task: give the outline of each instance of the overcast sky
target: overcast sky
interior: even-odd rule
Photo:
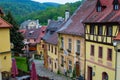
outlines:
[[[31,1],[36,1],[41,3],[46,2],[52,2],[64,4],[68,2],[71,2],[69,3],[79,1],[81,0],[33,0]]]

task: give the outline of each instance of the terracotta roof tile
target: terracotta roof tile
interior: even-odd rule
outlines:
[[[60,30],[59,33],[69,34],[81,36],[84,36],[84,27],[82,23],[84,19],[86,19],[87,16],[91,13],[95,6],[96,0],[85,0],[83,4],[80,6],[79,7],[67,22],[63,25],[63,29]]]
[[[120,22],[120,17],[119,19],[120,15],[120,9],[118,10],[114,10],[113,7],[113,0],[100,0],[103,5],[107,7],[105,8],[100,12],[97,12],[96,10],[96,6],[95,9],[93,11],[83,22],[88,23],[99,23],[112,22]],[[120,0],[119,0],[119,4],[120,2]]]
[[[55,32],[50,38],[46,40],[46,42],[54,45],[57,45],[58,41],[58,34]]]
[[[35,39],[36,43],[39,43],[42,37],[45,35],[45,31],[47,27],[45,26],[43,27],[42,27],[38,29],[27,29],[25,33],[24,34],[25,39]]]
[[[0,18],[0,28],[8,28],[12,27],[12,25],[6,21],[4,19]]]

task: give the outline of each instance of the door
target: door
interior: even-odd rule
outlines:
[[[76,63],[76,76],[80,76],[80,65],[78,61]]]
[[[87,80],[92,80],[92,67],[88,67],[88,75]]]

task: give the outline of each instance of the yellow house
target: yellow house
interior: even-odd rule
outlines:
[[[59,35],[61,39],[59,40],[61,40],[60,43],[61,45],[59,53],[59,68],[60,72],[66,75],[71,77],[75,75],[72,74],[76,74],[76,76],[84,76],[84,38],[79,36],[68,34],[61,34]]]
[[[5,77],[6,74],[10,74],[11,70],[11,56],[10,43],[10,29],[9,28],[13,26],[1,18],[0,19],[0,46],[1,44],[0,51],[0,76],[2,73],[2,77]],[[0,79],[1,80],[1,76]]]
[[[37,55],[39,55],[41,56],[42,59],[43,57],[45,45],[44,41],[42,40],[44,39],[42,39],[45,34],[45,31],[47,27],[46,26],[42,26],[40,29],[40,33],[37,41]]]
[[[61,20],[56,21],[52,20],[54,21],[51,20],[48,25],[48,27],[47,27],[45,36],[43,38],[45,44],[44,57],[44,66],[52,71],[57,73],[58,71],[58,36],[57,31],[61,28],[61,24],[62,25],[64,21],[59,21]]]
[[[119,6],[119,1],[115,0],[97,0],[96,4],[93,5],[96,5],[94,10],[92,12],[86,19],[84,22],[85,24],[85,36],[86,58],[86,68],[85,72],[86,72],[85,76],[85,80],[120,80],[115,78],[116,74],[115,72],[116,70],[115,64],[116,66],[116,53],[114,49],[113,42],[113,38],[118,34],[119,30],[119,18],[120,14],[117,14],[120,12],[118,7],[115,6]]]
[[[78,8],[74,13],[67,21],[59,31],[59,58],[58,56],[59,60],[59,68],[60,72],[68,76],[73,77],[84,77],[85,75],[85,47],[84,30],[84,25],[82,23],[83,20],[86,19],[86,18],[91,12],[94,8],[90,5],[92,5],[96,2],[93,0],[88,0],[84,1],[82,5],[78,7]],[[88,4],[89,3],[91,4]]]

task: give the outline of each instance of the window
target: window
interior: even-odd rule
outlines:
[[[94,34],[94,26],[92,26],[94,25],[90,26],[90,34]]]
[[[91,45],[91,51],[90,55],[93,56],[94,56],[94,45]]]
[[[103,29],[103,27],[102,26],[98,26],[98,35],[102,35]]]
[[[102,75],[102,80],[110,80],[108,78],[108,74],[105,72],[103,72]]]
[[[102,7],[100,6],[97,7],[97,12],[101,12],[102,11]]]
[[[114,10],[118,10],[119,8],[119,4],[114,4],[114,7],[113,5]]]
[[[107,60],[112,61],[112,49],[108,49],[107,54]]]
[[[52,34],[56,31],[50,31],[50,34]]]
[[[53,54],[53,46],[51,46],[51,51]]]
[[[50,58],[49,60],[50,62],[49,61],[50,65],[52,62]]]
[[[63,50],[64,46],[64,39],[65,38],[61,37],[61,47]]]
[[[57,53],[57,48],[55,46],[55,56]]]
[[[71,52],[72,46],[72,40],[70,39],[68,39],[68,48]]]
[[[64,58],[65,57],[61,56],[61,66],[64,67]]]
[[[49,52],[50,50],[50,44],[48,45],[49,47]]]
[[[77,40],[76,45],[76,49],[77,49],[76,51],[79,55],[80,53],[80,40]]]
[[[55,70],[57,66],[55,62]]]
[[[44,48],[44,44],[43,43],[42,48]]]
[[[112,28],[113,27],[109,26],[107,28],[107,36],[112,36]]]
[[[102,54],[103,48],[101,47],[99,47],[99,53],[98,57],[101,58],[102,58]]]
[[[70,59],[69,62],[68,66],[69,72],[72,72],[72,61]]]

